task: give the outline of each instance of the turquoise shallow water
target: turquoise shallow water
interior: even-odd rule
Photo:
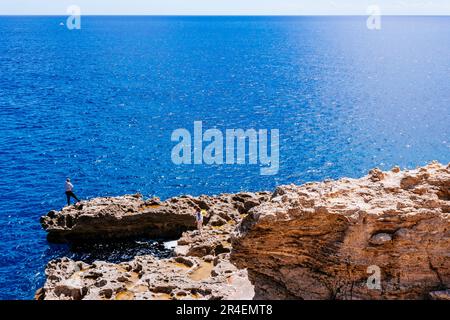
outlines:
[[[66,18],[54,17],[0,17],[0,299],[28,299],[43,282],[43,268],[50,258],[69,254],[67,247],[48,244],[38,222],[40,215],[64,205],[64,179],[69,175],[75,184],[76,192],[82,198],[140,192],[147,196],[156,195],[164,198],[181,194],[212,194],[245,190],[271,190],[278,184],[297,183],[347,176],[359,177],[375,166],[387,169],[394,165],[414,167],[435,159],[445,163],[450,161],[450,58],[450,17],[383,17],[381,31],[367,31],[365,17],[302,17],[298,18],[242,17],[82,17],[82,30],[70,31],[59,25]],[[170,134],[177,128],[192,129],[194,120],[202,120],[205,128],[280,129],[280,170],[276,176],[259,176],[259,166],[244,165],[224,166],[177,166],[172,163]],[[118,260],[139,252],[158,251],[158,244],[128,247],[124,252],[111,248],[103,250]],[[88,260],[93,256],[78,254],[82,258]]]

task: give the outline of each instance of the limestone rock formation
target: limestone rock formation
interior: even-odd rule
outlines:
[[[373,168],[366,177],[278,187],[273,194],[267,192],[230,194],[197,197],[185,196],[161,201],[156,198],[144,201],[140,195],[95,199],[49,213],[40,220],[51,241],[81,242],[142,236],[162,238],[178,238],[171,259],[157,259],[149,255],[137,256],[127,262],[115,263],[99,261],[89,264],[64,258],[51,261],[46,268],[47,282],[36,293],[36,299],[258,299],[421,299],[448,300],[450,285],[450,166],[433,163],[417,170],[401,171],[397,166],[387,173]],[[208,213],[201,233],[196,230],[194,214],[198,209],[206,209]]]
[[[47,239],[52,242],[79,242],[115,239],[144,236],[152,238],[177,238],[185,231],[195,228],[195,212],[201,209],[207,209],[210,215],[204,219],[207,223],[211,217],[214,225],[219,225],[218,221],[225,222],[237,220],[241,214],[246,212],[254,205],[259,204],[260,199],[267,198],[267,193],[242,193],[231,195],[190,197],[186,196],[172,198],[162,202],[157,198],[144,200],[140,194],[117,197],[97,198],[87,201],[83,201],[76,205],[64,207],[60,212],[52,210],[45,216],[41,217],[41,225],[48,233]]]
[[[250,210],[232,237],[231,261],[239,268],[248,268],[249,278],[255,286],[255,298],[282,299],[447,299],[450,286],[450,167],[435,162],[416,170],[402,171],[396,168],[389,172],[383,172],[378,169],[371,170],[368,176],[358,179],[344,179],[319,183],[310,183],[300,186],[290,185],[278,187],[270,200]]]
[[[49,263],[46,270],[47,280],[44,286],[36,293],[36,299],[45,300],[154,300],[230,299],[251,299],[254,294],[253,287],[249,281],[245,270],[239,270],[229,262],[226,256],[219,257],[212,261],[208,261],[195,257],[180,257],[159,260],[151,256],[137,256],[131,261],[117,264],[98,261],[90,265],[65,258],[55,260]]]
[[[169,227],[162,222],[194,218],[195,210],[206,209],[208,213],[201,234],[196,230],[181,231],[173,230],[181,237],[175,246],[174,257],[169,259],[157,259],[149,255],[136,257],[131,261],[118,264],[98,261],[90,265],[65,258],[52,261],[47,265],[46,272],[47,280],[44,286],[36,292],[35,298],[39,300],[65,299],[69,300],[126,299],[252,299],[254,295],[253,285],[249,282],[246,270],[239,270],[229,262],[229,253],[231,249],[231,233],[250,209],[269,199],[271,193],[265,192],[252,193],[224,194],[219,196],[181,197],[155,203],[155,199],[144,201],[138,196],[128,196],[113,198],[98,198],[81,204],[83,208],[69,207],[59,212],[52,213],[43,218],[43,224],[52,239],[56,230],[58,240],[83,241],[102,240],[106,238],[115,239],[131,236],[155,234],[161,239]],[[184,225],[185,229],[194,227],[194,220],[186,220],[189,224]],[[69,215],[74,222],[69,227],[65,224]],[[124,220],[123,216],[128,215],[135,217]],[[87,214],[92,220],[83,220]],[[152,229],[159,225],[158,233]],[[221,219],[222,223],[218,224],[216,217]],[[61,226],[54,229],[59,220]],[[138,221],[143,225],[140,229]]]
[[[450,289],[445,290],[437,291],[430,292],[430,298],[433,300],[446,300],[450,301]]]

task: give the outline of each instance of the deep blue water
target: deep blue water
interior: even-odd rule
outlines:
[[[435,159],[445,163],[450,161],[450,17],[383,17],[381,31],[368,31],[365,17],[246,18],[242,17],[82,17],[82,30],[70,31],[59,24],[66,18],[54,17],[0,17],[0,299],[30,299],[44,280],[44,266],[53,257],[69,254],[67,247],[48,244],[37,220],[49,210],[61,208],[65,202],[63,186],[66,175],[72,178],[78,195],[83,198],[139,192],[164,198],[182,194],[212,194],[245,190],[271,190],[278,184],[297,183],[347,176],[359,177],[375,166],[387,169],[394,165],[414,167]],[[194,120],[202,120],[205,128],[280,129],[280,172],[274,176],[260,176],[258,165],[219,166],[175,166],[171,161],[171,132],[178,127],[192,129]]]

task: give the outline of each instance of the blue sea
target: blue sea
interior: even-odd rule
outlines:
[[[140,192],[147,197],[155,195],[164,198],[184,194],[198,195],[241,191],[272,190],[277,185],[365,175],[372,166],[388,169],[395,165],[411,169],[435,159],[447,164],[450,159],[450,17],[382,17],[382,30],[367,30],[365,17],[82,17],[81,30],[68,30],[64,25],[66,17],[0,17],[0,299],[31,299],[44,280],[44,267],[51,258],[74,254],[67,246],[48,244],[38,218],[52,209],[59,209],[65,204],[64,183],[66,177],[71,177],[77,194],[83,199]],[[174,165],[171,159],[172,147],[171,134],[177,127],[192,130],[194,121],[202,121],[204,129],[280,129],[280,168],[277,175],[261,177],[259,165]]]

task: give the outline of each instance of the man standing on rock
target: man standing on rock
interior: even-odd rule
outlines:
[[[196,211],[196,217],[197,227],[200,235],[201,234],[202,234],[203,216],[204,215],[206,215],[206,210]]]
[[[70,206],[70,203],[71,197],[75,199],[77,202],[81,202],[80,201],[77,197],[73,192],[73,188],[74,188],[69,178],[66,179],[65,188],[65,192],[67,199],[68,206]]]

